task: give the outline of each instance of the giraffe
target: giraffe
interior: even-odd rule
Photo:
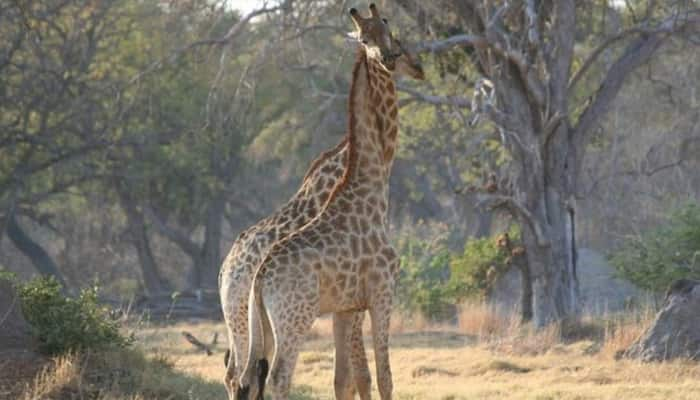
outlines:
[[[248,297],[255,268],[273,243],[306,224],[318,213],[329,197],[333,189],[342,177],[348,150],[347,140],[344,139],[332,149],[324,152],[314,160],[303,178],[301,187],[284,206],[266,218],[242,232],[235,241],[222,266],[219,276],[219,285],[222,308],[228,332],[229,346],[224,359],[226,369],[224,382],[229,398],[234,399],[234,390],[241,368],[245,365],[248,345]],[[336,397],[340,399],[353,398],[356,388],[362,400],[370,399],[371,379],[362,338],[362,328],[364,313],[353,314],[352,331],[343,331],[341,336],[336,335],[335,380]],[[334,332],[338,332],[336,322],[334,317]]]
[[[392,383],[388,351],[388,335],[393,291],[399,268],[398,257],[387,236],[388,181],[397,144],[398,128],[398,112],[394,76],[401,74],[418,79],[424,78],[420,63],[392,37],[387,20],[380,18],[376,5],[371,4],[369,18],[361,17],[354,7],[349,13],[358,31],[359,45],[354,67],[349,99],[348,153],[342,180],[333,190],[324,209],[311,222],[273,245],[257,270],[249,296],[248,311],[249,345],[246,366],[240,377],[237,400],[262,399],[265,383],[269,380],[273,399],[287,399],[300,345],[316,317],[327,312],[335,313],[337,339],[356,329],[354,313],[368,309],[371,320],[379,393],[383,400],[391,399]]]

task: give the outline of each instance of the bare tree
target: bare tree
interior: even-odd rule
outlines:
[[[44,220],[51,217],[37,207],[47,200],[66,193],[73,187],[97,179],[100,175],[91,163],[90,157],[112,146],[117,147],[129,139],[110,137],[110,128],[120,117],[121,104],[113,99],[115,94],[109,82],[99,82],[90,78],[96,63],[97,50],[107,39],[114,27],[110,12],[112,4],[83,1],[45,3],[37,2],[3,2],[0,9],[0,101],[0,217],[5,218],[8,236],[19,250],[30,260],[41,273],[55,276],[62,281],[60,272],[48,252],[20,226],[20,216],[32,217],[41,213]]]
[[[470,108],[474,114],[488,117],[498,128],[502,142],[513,158],[509,177],[498,177],[497,185],[480,194],[480,202],[493,208],[504,209],[519,219],[523,229],[523,239],[533,287],[533,321],[537,327],[577,314],[579,305],[576,260],[575,197],[579,172],[594,127],[601,121],[630,73],[651,59],[654,54],[670,37],[695,29],[700,21],[695,2],[675,2],[661,5],[653,1],[647,2],[645,10],[634,12],[634,25],[602,38],[599,45],[574,70],[577,4],[574,0],[550,1],[477,1],[439,2],[440,9],[410,0],[396,0],[410,13],[427,22],[433,32],[461,32],[440,40],[423,43],[424,51],[437,53],[460,47],[467,52],[480,75]],[[580,81],[596,78],[593,67],[604,53],[617,55],[598,81],[596,90],[588,96],[584,104],[575,104],[573,93]],[[458,23],[448,28],[436,16],[446,12],[452,13]]]

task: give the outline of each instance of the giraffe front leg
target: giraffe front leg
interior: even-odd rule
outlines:
[[[377,378],[377,384],[381,400],[390,400],[392,397],[393,385],[389,357],[389,338],[390,318],[392,307],[392,299],[391,292],[382,295],[375,299],[374,303],[370,310],[375,358]]]
[[[351,348],[350,356],[352,364],[352,372],[356,388],[359,393],[361,400],[371,400],[371,374],[368,365],[364,344],[362,331],[365,313],[363,310],[359,312],[354,312],[352,317],[351,340],[350,344]]]
[[[335,398],[338,400],[350,400],[354,399],[355,392],[352,380],[354,375],[352,369],[351,360],[352,332],[353,314],[350,312],[339,312],[333,314],[333,330],[335,346],[334,367],[334,380]]]
[[[335,313],[333,317],[334,339],[335,339],[334,378],[336,400],[355,399],[355,393],[359,392],[361,400],[371,400],[371,377],[365,352],[362,333],[362,326],[364,318],[364,311],[362,312],[345,312]]]

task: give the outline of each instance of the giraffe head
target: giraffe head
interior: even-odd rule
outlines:
[[[361,16],[357,9],[351,8],[349,12],[357,30],[355,35],[361,42],[365,49],[368,56],[377,59],[385,69],[392,73],[398,73],[420,80],[424,79],[424,73],[420,61],[416,55],[408,51],[398,40],[394,38],[388,25],[388,19],[380,17],[379,12],[375,4],[369,6],[371,16],[366,18]]]

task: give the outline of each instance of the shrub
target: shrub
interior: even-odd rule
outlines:
[[[662,291],[677,279],[683,278],[700,279],[700,204],[690,204],[672,213],[668,223],[655,228],[651,229],[636,237],[629,237],[619,249],[611,256],[611,262],[620,276],[625,278],[643,288],[654,291]]]
[[[447,284],[449,280],[449,264],[450,254],[442,240],[424,241],[417,239],[406,237],[399,241],[399,249],[401,266],[397,297],[401,308],[408,313],[418,312],[432,320],[440,320],[450,317],[454,310],[453,304],[447,293]]]
[[[7,270],[2,266],[0,264],[0,280],[4,280],[8,281],[13,282],[16,280],[16,274],[12,272]]]
[[[78,297],[72,298],[64,296],[61,291],[61,285],[53,278],[41,277],[32,280],[25,284],[20,284],[18,288],[25,317],[31,326],[39,342],[40,350],[45,353],[51,355],[66,353],[72,351],[90,349],[102,349],[110,347],[123,347],[130,344],[130,340],[120,334],[117,323],[109,318],[107,309],[98,304],[97,288],[83,289]]]
[[[483,299],[486,295],[497,278],[509,270],[511,262],[509,253],[505,247],[498,244],[504,238],[512,242],[518,242],[520,237],[519,231],[515,228],[511,228],[509,232],[494,237],[474,238],[467,239],[463,253],[452,257],[450,263],[450,272],[449,293],[451,298],[456,302],[461,302],[467,299]]]
[[[457,312],[456,305],[468,299],[483,299],[497,278],[510,268],[511,260],[509,248],[518,242],[520,236],[518,230],[514,228],[508,232],[497,236],[477,239],[468,239],[462,254],[453,254],[448,249],[443,238],[439,237],[431,241],[426,241],[407,236],[400,239],[398,248],[400,253],[401,269],[397,292],[399,304],[404,312],[418,312],[432,321],[454,318]],[[505,237],[510,243],[505,247],[498,244]]]

